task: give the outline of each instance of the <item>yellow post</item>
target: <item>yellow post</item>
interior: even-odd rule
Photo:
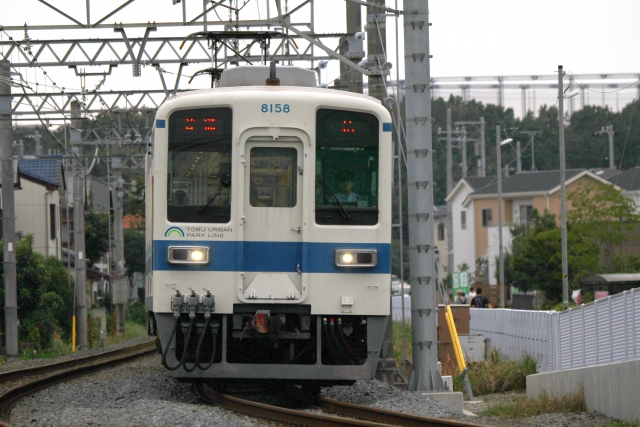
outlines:
[[[74,315],[72,319],[72,352],[75,352],[76,350],[76,316]]]
[[[458,361],[458,366],[461,372],[466,368],[466,366],[457,332],[453,318],[451,309],[449,305],[446,305],[446,316],[447,322],[452,339],[455,353]]]

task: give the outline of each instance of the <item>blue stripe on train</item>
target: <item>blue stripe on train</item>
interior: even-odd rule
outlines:
[[[236,271],[259,272],[295,272],[299,263],[304,273],[346,273],[389,274],[391,270],[391,244],[322,243],[268,242],[212,241],[156,240],[153,243],[153,270],[188,271]],[[337,268],[334,264],[334,253],[335,249],[376,249],[378,254],[378,265],[374,268]],[[196,265],[172,265],[167,262],[167,252],[169,246],[205,246],[210,248],[210,264],[202,266]]]

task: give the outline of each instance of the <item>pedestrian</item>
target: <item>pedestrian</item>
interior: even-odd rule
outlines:
[[[475,287],[471,287],[469,293],[469,299],[471,299],[471,300],[476,296],[476,292],[474,288]]]
[[[489,302],[487,298],[482,295],[482,288],[478,287],[477,287],[476,291],[476,295],[471,301],[471,307],[476,308],[488,308],[489,306]]]
[[[455,300],[455,304],[461,304],[465,305],[469,303],[469,301],[465,294],[463,290],[458,290],[457,292],[457,296]]]

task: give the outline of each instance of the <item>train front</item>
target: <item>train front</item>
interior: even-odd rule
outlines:
[[[390,305],[391,153],[390,115],[377,101],[364,96],[306,87],[278,86],[237,86],[180,95],[162,105],[156,117],[154,145],[147,159],[147,256],[146,308],[150,314],[150,333],[158,335],[163,364],[177,378],[266,379],[332,384],[374,377]]]

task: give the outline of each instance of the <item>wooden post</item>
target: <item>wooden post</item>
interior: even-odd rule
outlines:
[[[90,315],[88,315],[87,317],[89,336],[89,348],[92,348],[92,341],[93,343],[92,336],[92,320]]]

